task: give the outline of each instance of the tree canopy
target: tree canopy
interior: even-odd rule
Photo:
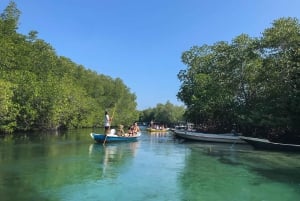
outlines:
[[[185,107],[183,106],[178,106],[174,105],[168,101],[164,104],[160,104],[162,103],[157,104],[156,107],[146,109],[140,112],[140,117],[139,121],[146,122],[148,122],[153,121],[158,122],[167,126],[171,126],[175,124],[181,123],[185,120],[183,115],[185,111]]]
[[[15,3],[12,0],[0,16],[0,127],[0,132],[12,132],[18,130],[53,129],[64,128],[75,128],[90,127],[103,124],[104,115],[104,111],[107,110],[111,112],[115,111],[113,124],[129,124],[138,119],[138,112],[136,109],[136,97],[124,83],[120,78],[112,79],[111,77],[103,75],[87,69],[83,66],[77,64],[65,57],[57,55],[53,47],[43,40],[38,38],[38,31],[31,31],[28,35],[24,35],[17,32],[19,16],[21,12],[17,8]]]
[[[264,30],[261,37],[257,38],[252,38],[246,34],[242,34],[233,39],[230,43],[223,41],[217,42],[212,45],[195,46],[182,54],[182,62],[188,67],[184,70],[182,70],[177,74],[181,84],[177,97],[187,105],[187,110],[185,114],[186,118],[195,123],[220,131],[231,129],[233,124],[237,124],[241,132],[250,135],[259,135],[263,136],[275,134],[283,134],[287,135],[292,134],[299,135],[300,127],[300,93],[299,89],[300,63],[300,27],[298,19],[289,17],[275,20],[270,28]]]

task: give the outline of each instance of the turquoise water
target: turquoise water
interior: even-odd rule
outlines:
[[[12,200],[47,200],[51,201],[64,200],[69,201],[96,200],[115,201],[119,200],[138,201],[224,201],[291,201],[300,200],[300,154],[258,151],[247,145],[215,144],[204,143],[184,142],[173,138],[172,133],[160,134],[150,134],[145,131],[137,142],[108,144],[104,146],[93,142],[89,135],[90,130],[76,130],[61,134],[40,134],[8,136],[0,138],[0,197],[1,201]]]

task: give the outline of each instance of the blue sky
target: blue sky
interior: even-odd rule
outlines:
[[[17,6],[21,13],[19,28],[18,32],[27,35],[29,31],[34,30],[38,31],[38,37],[49,43],[56,51],[58,55],[68,57],[74,62],[99,73],[115,78],[120,77],[126,86],[137,96],[138,109],[142,110],[151,107],[155,107],[159,102],[164,104],[168,101],[176,105],[184,105],[175,97],[181,85],[176,75],[186,67],[181,61],[181,54],[196,45],[200,46],[206,44],[211,45],[219,41],[225,41],[229,42],[240,34],[245,33],[252,37],[259,37],[266,28],[270,27],[273,21],[281,17],[296,17],[300,20],[300,0],[294,0],[154,0],[26,0],[15,0]],[[0,0],[0,7],[1,13],[8,4],[9,0]]]

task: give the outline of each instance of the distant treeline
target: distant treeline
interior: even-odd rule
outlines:
[[[249,135],[263,136],[265,137],[279,135],[280,137],[292,135],[300,135],[300,27],[298,18],[281,18],[273,22],[271,27],[264,30],[261,37],[257,38],[252,38],[245,34],[240,35],[233,39],[231,43],[221,41],[211,45],[195,46],[182,54],[182,61],[188,68],[179,72],[178,77],[181,82],[181,86],[177,96],[187,106],[186,117],[189,121],[202,125],[203,129],[215,131],[230,130],[236,125],[240,132]]]
[[[164,104],[160,103],[155,106],[157,107],[146,109],[140,112],[139,117],[139,121],[144,122],[149,122],[153,121],[159,124],[164,125],[170,127],[172,127],[176,125],[181,123],[185,123],[184,115],[185,111],[185,107],[183,106],[178,106],[174,105],[169,101],[168,101]]]
[[[17,33],[18,23],[20,13],[15,4],[12,0],[0,16],[0,132],[12,132],[18,130],[22,131],[39,129],[77,128],[99,126],[103,126],[104,111],[108,110],[111,116],[114,114],[113,124],[123,123],[124,124],[129,124],[138,119],[138,114],[135,94],[131,93],[129,88],[125,86],[121,79],[112,79],[111,77],[99,74],[74,63],[70,59],[57,55],[55,51],[51,45],[42,40],[37,38],[37,31],[31,31],[28,35],[24,35]]]

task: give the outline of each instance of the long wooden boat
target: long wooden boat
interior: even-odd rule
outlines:
[[[174,132],[175,136],[186,139],[190,140],[207,142],[211,142],[230,143],[245,144],[246,142],[239,137],[239,136],[232,133],[220,134],[210,134],[204,133],[194,132],[183,130],[175,130]]]
[[[107,136],[104,134],[90,133],[91,138],[97,142],[114,142],[131,141],[136,141],[141,134],[139,131],[137,134],[132,136],[133,135],[127,136],[121,136],[114,134],[108,134]]]
[[[254,147],[258,149],[268,150],[281,151],[300,151],[300,145],[292,144],[286,144],[282,143],[272,142],[266,139],[255,138],[251,137],[240,136],[241,139],[247,142],[253,146]]]

